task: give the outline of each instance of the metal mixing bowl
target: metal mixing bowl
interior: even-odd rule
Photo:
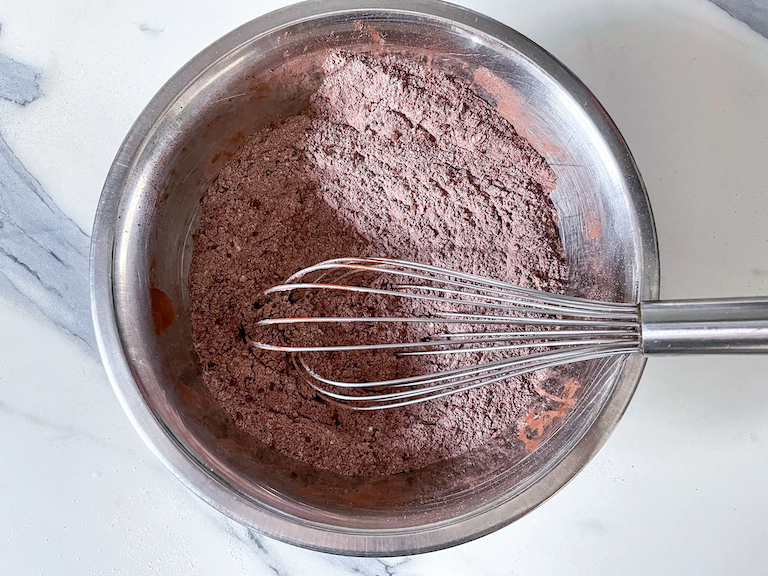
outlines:
[[[576,291],[586,278],[607,285],[628,302],[658,297],[658,255],[649,203],[639,173],[619,132],[591,93],[557,60],[529,40],[504,25],[467,10],[431,0],[332,0],[294,5],[249,22],[204,50],[169,80],[132,126],[111,168],[102,193],[93,231],[91,282],[94,322],[102,359],[121,403],[143,438],[180,480],[207,502],[235,520],[281,540],[324,551],[362,555],[395,555],[433,550],[470,540],[511,522],[543,502],[575,475],[604,443],[628,404],[645,364],[641,356],[579,365],[582,389],[576,406],[563,423],[539,448],[519,462],[509,458],[516,439],[514,430],[463,456],[410,473],[377,478],[350,478],[312,469],[244,436],[206,390],[192,346],[187,277],[201,196],[243,139],[268,124],[302,110],[322,75],[320,65],[328,48],[401,52],[412,57],[429,58],[431,65],[477,82],[478,87],[545,156],[560,177],[554,199]]]

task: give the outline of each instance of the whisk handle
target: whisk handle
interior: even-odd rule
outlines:
[[[706,354],[715,353],[768,353],[768,298],[728,298],[726,299],[657,301],[640,303],[640,316],[642,347],[643,352],[648,355]]]

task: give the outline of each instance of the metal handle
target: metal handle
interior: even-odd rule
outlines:
[[[729,353],[768,353],[768,298],[731,298],[725,299],[658,301],[640,303],[642,349],[645,354],[654,355]]]

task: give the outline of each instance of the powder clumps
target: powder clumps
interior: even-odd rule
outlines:
[[[549,401],[536,376],[507,381],[421,404],[377,412],[356,412],[326,403],[297,375],[286,355],[258,350],[251,341],[260,332],[256,324],[271,309],[262,293],[300,269],[332,257],[377,256],[412,260],[495,278],[551,292],[562,292],[567,273],[554,208],[549,198],[557,178],[540,154],[494,109],[461,80],[402,57],[332,53],[325,62],[325,77],[304,114],[290,117],[251,136],[227,164],[204,197],[189,278],[193,337],[207,387],[242,429],[285,454],[318,467],[347,475],[393,474],[418,468],[468,451],[508,429],[521,430],[533,406],[543,406]],[[332,299],[318,315],[336,313]],[[443,369],[446,361],[434,360],[431,369]],[[401,339],[410,335],[391,331],[388,336]]]

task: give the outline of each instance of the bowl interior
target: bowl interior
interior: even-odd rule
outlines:
[[[225,501],[214,502],[220,509],[275,536],[326,549],[366,552],[356,545],[306,538],[264,525],[266,518],[286,519],[295,525],[372,538],[364,547],[382,553],[403,552],[375,542],[377,535],[435,530],[486,514],[497,514],[474,527],[425,544],[412,539],[411,551],[472,537],[524,513],[550,495],[579,469],[607,436],[627,402],[643,366],[637,358],[587,362],[577,367],[583,387],[576,407],[547,441],[521,461],[511,462],[509,456],[518,437],[513,430],[472,453],[410,473],[377,478],[350,478],[317,470],[286,457],[242,433],[208,393],[192,347],[187,279],[201,196],[245,138],[266,125],[301,111],[322,77],[321,64],[330,48],[401,53],[468,79],[543,154],[559,176],[554,197],[575,292],[594,284],[628,302],[655,296],[658,283],[653,230],[645,194],[630,155],[597,102],[573,95],[582,86],[541,49],[504,27],[488,21],[482,30],[471,24],[471,13],[464,11],[450,18],[411,10],[366,10],[318,13],[288,24],[261,25],[260,34],[244,26],[192,62],[165,87],[167,103],[157,98],[142,115],[153,120],[135,142],[131,165],[125,168],[113,221],[112,293],[117,331],[134,387],[180,453],[200,469],[207,482],[187,480],[199,494],[214,500],[206,486],[214,485],[239,503],[237,512]],[[564,469],[557,467],[576,450],[609,407],[614,414],[584,450],[581,460]]]

